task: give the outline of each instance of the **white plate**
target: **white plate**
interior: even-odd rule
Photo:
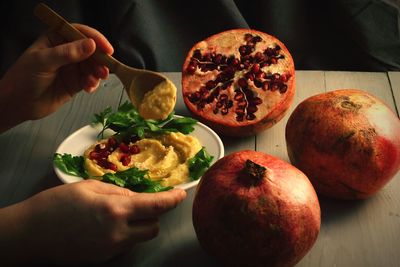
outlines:
[[[63,141],[56,150],[56,153],[62,154],[66,153],[75,156],[82,156],[87,148],[97,141],[97,136],[101,129],[100,125],[93,126],[91,125],[87,125],[74,132]],[[218,135],[211,129],[205,125],[199,122],[194,126],[195,130],[190,135],[197,137],[210,155],[214,156],[213,163],[224,156],[224,147],[222,142]],[[66,174],[53,165],[56,174],[63,183],[71,183],[81,181],[82,178]],[[196,186],[200,179],[176,186],[186,190]],[[109,131],[108,136],[112,134]],[[104,136],[107,137],[107,132]]]

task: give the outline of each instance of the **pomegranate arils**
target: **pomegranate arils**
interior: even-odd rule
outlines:
[[[119,149],[124,153],[128,153],[129,151],[129,146],[126,144],[122,142],[119,144]]]
[[[257,63],[255,63],[252,67],[251,71],[255,74],[257,74],[260,70],[260,65]]]
[[[135,145],[131,145],[129,148],[129,152],[132,154],[136,154],[140,153],[140,149],[139,146]]]
[[[97,161],[97,163],[98,165],[106,169],[111,169],[109,170],[117,171],[117,166],[111,162],[108,161],[104,159]]]
[[[243,88],[247,87],[248,85],[247,80],[244,78],[240,78],[237,83],[238,83],[239,86]]]
[[[121,163],[125,166],[128,166],[131,160],[131,156],[127,154],[122,154],[120,159]]]

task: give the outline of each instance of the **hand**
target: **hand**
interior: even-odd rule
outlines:
[[[0,217],[4,219],[0,223],[0,251],[11,257],[12,261],[25,258],[28,263],[51,263],[67,265],[91,263],[104,261],[131,248],[137,243],[156,237],[159,228],[158,221],[158,216],[173,208],[184,199],[186,195],[185,191],[178,189],[157,193],[136,193],[126,189],[94,180],[86,180],[81,182],[59,186],[42,192],[21,203],[0,210]],[[12,257],[12,248],[15,248],[14,254],[15,258]]]
[[[113,48],[104,36],[96,30],[85,25],[73,24],[77,28],[89,38],[71,42],[67,42],[54,32],[50,32],[42,36],[27,49],[8,71],[0,82],[0,89],[1,123],[0,132],[12,127],[25,120],[38,119],[50,114],[80,91],[93,92],[98,86],[101,79],[106,79],[109,73],[108,68],[95,62],[90,56],[94,53],[96,46],[108,54],[113,54]]]

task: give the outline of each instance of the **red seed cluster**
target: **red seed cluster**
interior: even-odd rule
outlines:
[[[249,88],[248,83],[253,82],[256,88],[263,90],[278,91],[283,94],[287,91],[287,87],[286,83],[290,77],[288,74],[270,73],[263,72],[262,68],[275,64],[285,56],[281,52],[281,47],[276,44],[274,48],[268,47],[262,52],[259,51],[255,52],[256,44],[262,41],[261,36],[254,36],[248,33],[244,35],[245,44],[241,45],[238,49],[241,57],[237,58],[233,55],[229,56],[221,54],[211,53],[204,53],[203,55],[199,49],[195,50],[186,69],[186,74],[194,74],[197,69],[203,72],[218,70],[218,74],[214,80],[210,80],[205,83],[196,91],[188,95],[189,102],[195,104],[200,111],[208,104],[213,105],[213,113],[216,114],[220,113],[224,115],[228,114],[230,109],[234,107],[237,121],[252,120],[256,118],[255,113],[258,109],[258,105],[262,104],[262,99],[255,96],[254,92]],[[235,94],[232,98],[226,93],[226,89],[233,85],[235,88]],[[235,75],[239,70],[244,74],[235,81]]]
[[[125,167],[129,164],[131,159],[131,155],[140,153],[140,148],[136,145],[129,145],[123,142],[118,144],[117,140],[112,137],[108,139],[107,143],[101,143],[96,145],[93,151],[91,151],[89,155],[89,159],[93,160],[100,166],[106,169],[111,169],[109,170],[117,171],[117,166],[113,163],[108,160],[108,156],[114,151],[119,148],[122,154],[119,160]]]

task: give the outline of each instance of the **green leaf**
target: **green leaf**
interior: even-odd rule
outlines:
[[[209,168],[212,161],[214,157],[208,154],[205,148],[203,147],[195,156],[188,160],[189,168],[189,175],[192,180],[196,180],[200,178],[206,171]]]
[[[136,192],[156,192],[165,191],[170,189],[173,187],[166,187],[162,186],[159,182],[150,180],[148,176],[148,170],[141,170],[137,168],[131,168],[124,171],[113,173],[108,173],[102,176],[102,181],[109,183],[115,184],[121,187],[124,187]]]
[[[93,121],[102,124],[103,127],[98,137],[103,137],[103,134],[106,129],[111,129],[121,136],[130,137],[128,136],[136,135],[141,138],[155,134],[162,134],[168,132],[180,132],[184,134],[190,134],[194,129],[193,125],[197,123],[196,119],[185,117],[175,119],[173,111],[165,120],[146,120],[140,117],[138,112],[130,102],[127,101],[119,107],[117,111],[113,113],[110,107],[106,108],[103,112],[94,115],[95,117]]]
[[[64,154],[62,155],[58,153],[55,153],[54,156],[53,161],[57,168],[67,174],[76,176],[84,178],[88,178],[88,174],[84,166],[84,157],[82,156],[73,156],[70,154]]]

